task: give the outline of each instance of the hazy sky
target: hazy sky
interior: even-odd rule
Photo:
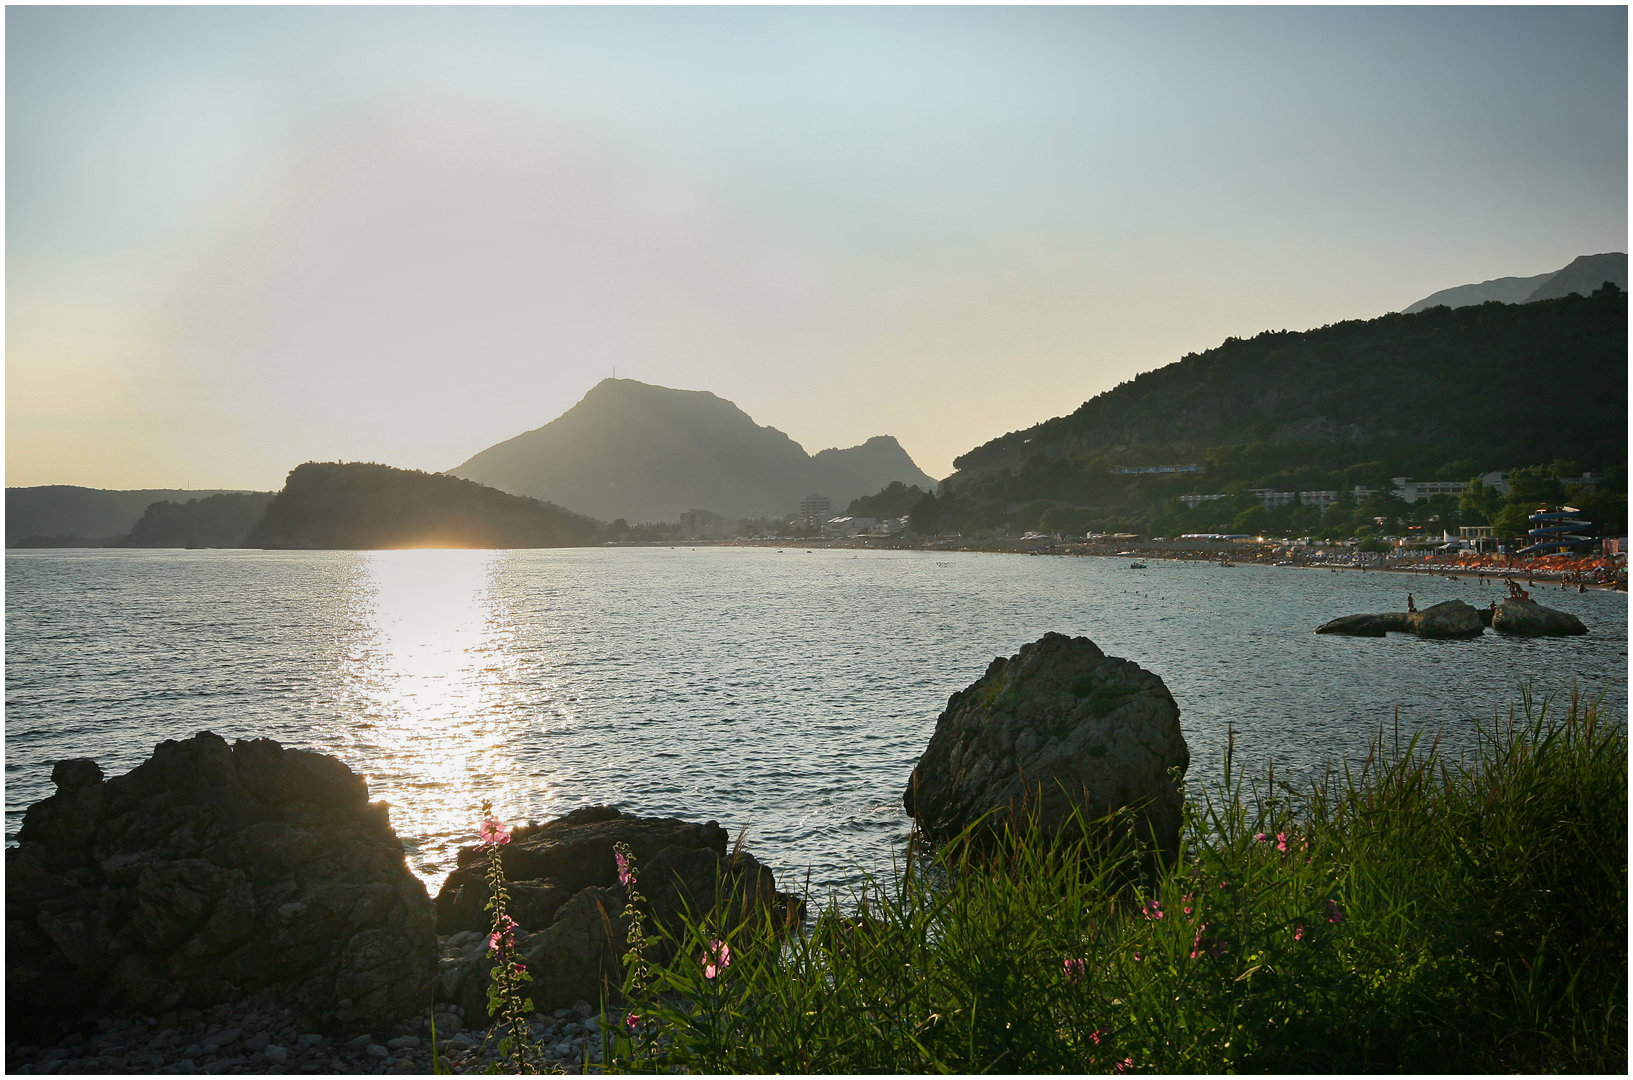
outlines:
[[[274,488],[302,460],[369,460],[437,471],[559,415],[608,374],[718,394],[815,451],[892,433],[931,475],[986,439],[1063,413],[1131,376],[1237,335],[1375,316],[1455,284],[1556,270],[1578,254],[1627,250],[1627,9],[1623,8],[411,8],[11,7],[7,9],[7,485]]]

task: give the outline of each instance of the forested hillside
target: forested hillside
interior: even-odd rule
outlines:
[[[138,547],[236,547],[241,545],[259,522],[273,495],[270,491],[269,492],[223,493],[184,502],[165,500],[152,503],[126,536],[115,542],[115,546]]]
[[[460,478],[374,464],[309,462],[294,469],[245,544],[254,547],[364,549],[425,547],[506,548],[573,546],[590,542],[598,535],[599,523],[555,505],[512,495]]]
[[[166,500],[181,503],[226,492],[172,489],[108,490],[65,485],[6,488],[5,538],[7,546],[17,546],[28,537],[37,542],[27,546],[78,546],[112,544],[129,532],[153,503]]]
[[[1123,528],[1148,534],[1183,529],[1226,529],[1258,504],[1245,489],[1322,490],[1387,487],[1390,476],[1465,480],[1484,472],[1536,465],[1557,478],[1596,468],[1610,477],[1600,491],[1624,490],[1627,449],[1627,298],[1612,286],[1594,293],[1517,305],[1494,303],[1341,323],[1306,332],[1275,331],[1235,340],[1147,373],[1094,398],[1071,414],[998,438],[956,459],[957,472],[918,511],[923,524],[946,530],[1051,527],[1070,530]],[[1313,531],[1348,512],[1352,524],[1367,516],[1351,501],[1337,515],[1299,506],[1266,522]],[[1137,476],[1114,474],[1113,466],[1200,464],[1202,473]],[[1175,497],[1188,493],[1228,495],[1188,510]]]

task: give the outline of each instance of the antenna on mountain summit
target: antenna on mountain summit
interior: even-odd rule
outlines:
[[[612,377],[615,382],[617,378],[616,370],[616,366],[613,366],[612,371]]]

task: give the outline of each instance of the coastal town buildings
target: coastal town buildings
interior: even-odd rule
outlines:
[[[819,528],[832,514],[832,501],[825,495],[811,494],[802,499],[796,516],[797,523],[808,528]]]
[[[681,539],[686,540],[711,539],[721,539],[735,536],[741,524],[739,520],[725,518],[708,510],[692,509],[680,515]]]
[[[823,536],[846,537],[853,536],[872,530],[877,523],[877,519],[870,517],[846,516],[832,517],[821,523]]]
[[[1194,464],[1186,465],[1142,466],[1128,466],[1110,467],[1109,472],[1115,475],[1172,474],[1193,473],[1199,473],[1204,470],[1201,466]]]

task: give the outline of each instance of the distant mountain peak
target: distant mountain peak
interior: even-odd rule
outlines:
[[[1504,277],[1442,290],[1401,309],[1401,314],[1411,314],[1437,306],[1456,308],[1494,301],[1515,304],[1558,298],[1574,292],[1588,296],[1605,281],[1612,281],[1625,291],[1628,284],[1627,253],[1612,252],[1579,256],[1562,269],[1530,277]]]
[[[577,404],[550,423],[490,447],[448,472],[510,492],[548,500],[600,518],[636,521],[673,520],[690,508],[707,509],[727,517],[779,516],[793,511],[804,494],[827,494],[836,506],[880,490],[894,480],[930,487],[936,482],[917,467],[892,435],[876,436],[856,447],[827,449],[814,456],[780,430],[758,424],[736,404],[707,391],[681,390],[610,377],[594,385]]]

